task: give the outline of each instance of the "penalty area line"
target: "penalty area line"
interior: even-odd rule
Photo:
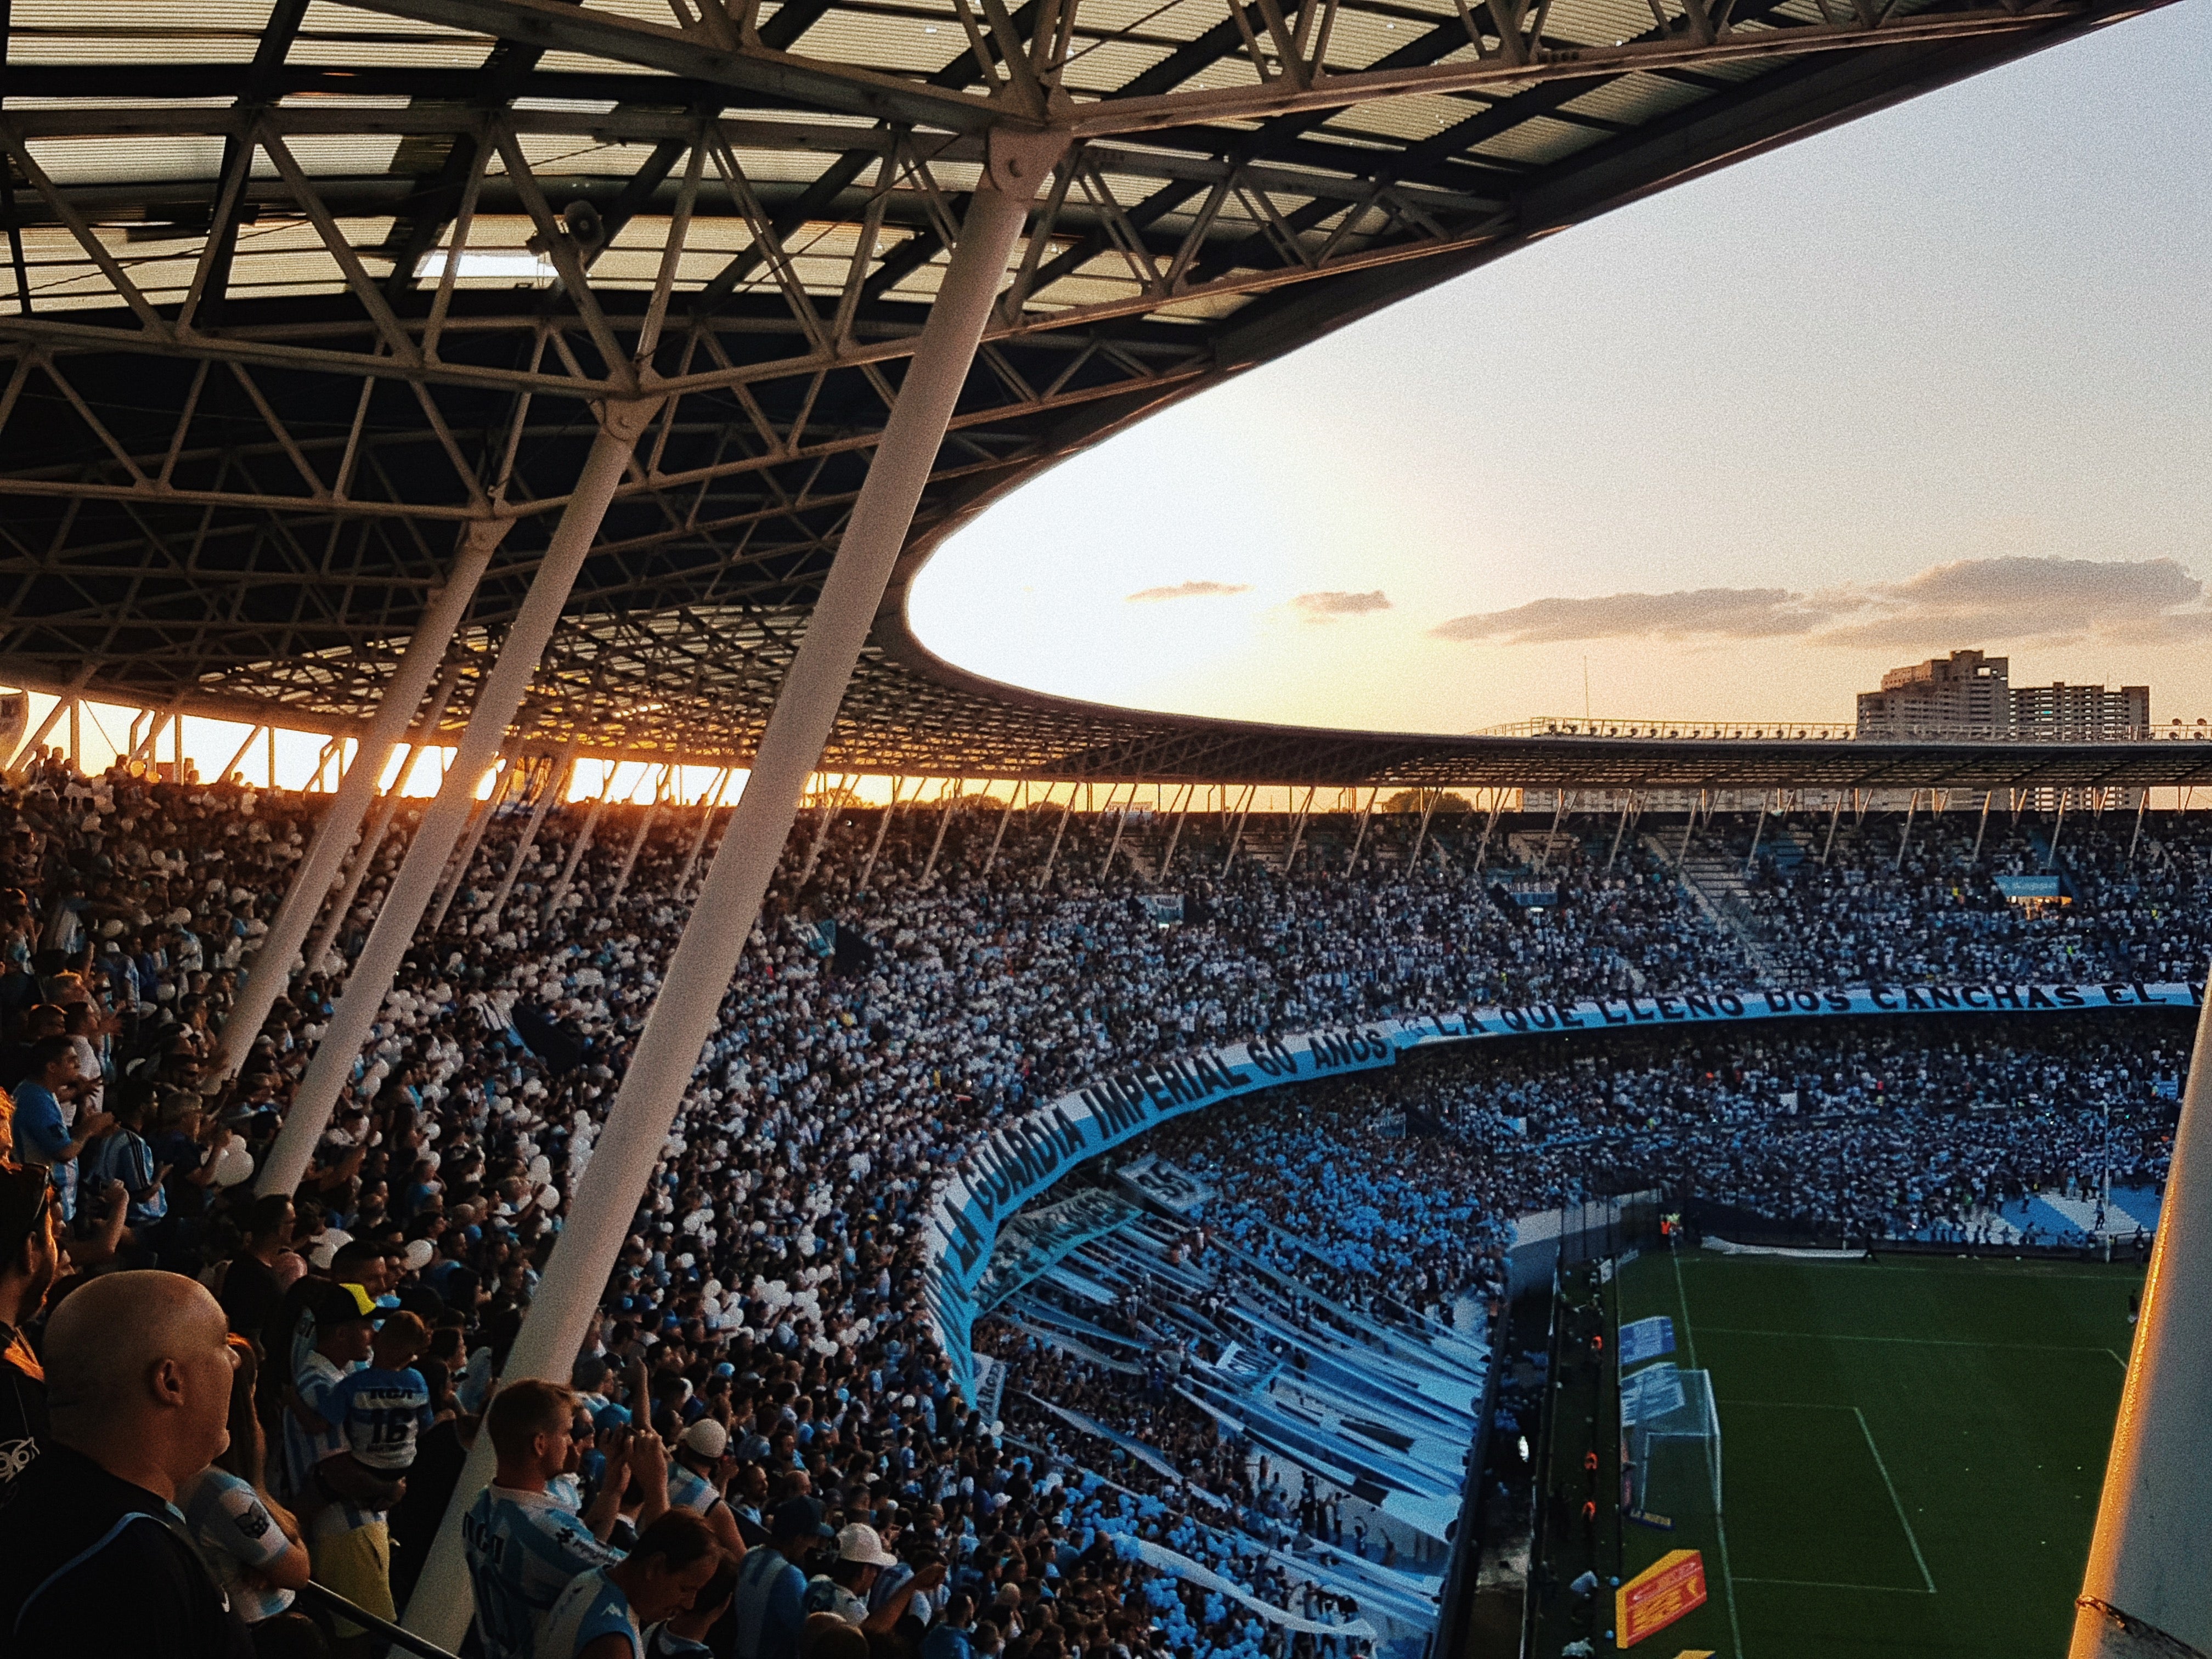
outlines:
[[[1813,1588],[1854,1592],[1916,1595],[1933,1595],[1933,1590],[1918,1588],[1862,1584],[1826,1581],[1806,1581],[1744,1576],[1740,1582],[1745,1583],[1792,1588]]]
[[[1926,1586],[1926,1593],[1933,1596],[1936,1589],[1916,1534],[1905,1513],[1893,1480],[1871,1434],[1862,1409],[1853,1406],[1853,1412],[1888,1493]]]

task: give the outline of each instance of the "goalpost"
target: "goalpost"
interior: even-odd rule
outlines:
[[[1681,1370],[1672,1372],[1680,1387],[1652,1391],[1660,1395],[1626,1427],[1634,1509],[1644,1513],[1678,1517],[1719,1516],[1722,1512],[1722,1435],[1709,1371]]]

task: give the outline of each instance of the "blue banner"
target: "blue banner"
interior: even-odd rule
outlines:
[[[1620,1328],[1619,1367],[1626,1369],[1675,1351],[1675,1334],[1670,1316],[1662,1315],[1634,1322]]]

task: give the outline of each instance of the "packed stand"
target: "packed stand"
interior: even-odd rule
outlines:
[[[568,1540],[544,1557],[592,1583],[573,1628],[706,1596],[722,1628],[670,1611],[655,1640],[784,1659],[752,1613],[813,1597],[878,1644],[936,1645],[928,1658],[1206,1652],[1256,1640],[1237,1614],[1164,1620],[1158,1573],[1119,1553],[1077,1499],[1032,1501],[1056,1472],[1022,1460],[959,1395],[920,1310],[921,1220],[934,1188],[977,1131],[1098,1066],[1250,1035],[1485,1002],[1680,989],[1742,980],[1747,958],[1642,846],[1556,872],[1556,903],[1528,907],[1468,875],[1484,827],[1473,818],[1317,820],[1297,856],[1224,816],[1131,823],[979,801],[895,813],[804,815],[575,1372],[576,1390],[493,1432],[505,1490],[539,1498],[482,1521],[470,1549],[480,1590],[508,1522]],[[325,803],[319,797],[75,772],[54,755],[18,775],[0,814],[0,1082],[12,1095],[8,1156],[53,1172],[0,1221],[16,1261],[1,1284],[0,1475],[9,1491],[38,1471],[40,1355],[75,1296],[153,1267],[201,1281],[234,1340],[228,1451],[173,1482],[189,1531],[265,1649],[319,1642],[294,1603],[306,1571],[373,1613],[405,1602],[492,1391],[726,813],[562,806],[523,848],[526,811],[491,816],[434,936],[412,949],[306,1182],[291,1199],[253,1200],[249,1188],[420,813],[402,805],[325,954],[292,981],[234,1082],[213,1073],[216,1033]],[[1417,1215],[1399,1194],[1349,1231],[1318,1224],[1298,1272],[1365,1308],[1376,1242],[1417,1222],[1429,1232],[1390,1296],[1434,1311],[1486,1281],[1443,1248],[1452,1217]],[[2191,904],[2204,866],[2179,834],[2141,906]],[[538,1572],[493,1651],[526,1626],[541,1647],[557,1597]],[[1158,926],[1139,899],[1164,887],[1184,896],[1181,924]],[[915,1586],[887,1618],[881,1584]]]

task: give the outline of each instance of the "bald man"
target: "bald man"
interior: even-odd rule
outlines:
[[[57,1659],[97,1651],[133,1655],[133,1659],[252,1659],[252,1640],[184,1534],[172,1506],[177,1489],[225,1449],[233,1367],[226,1316],[203,1285],[178,1275],[147,1270],[101,1276],[66,1298],[49,1318],[45,1352],[50,1431],[43,1453],[18,1481],[0,1517],[0,1648],[13,1659]]]

